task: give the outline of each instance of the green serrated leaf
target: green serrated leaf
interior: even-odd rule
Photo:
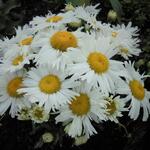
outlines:
[[[89,5],[91,0],[64,0],[67,2],[65,3],[70,3],[74,6],[88,5]]]

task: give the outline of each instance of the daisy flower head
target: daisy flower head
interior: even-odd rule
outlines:
[[[40,123],[47,122],[49,118],[49,113],[45,111],[44,107],[40,106],[39,106],[35,104],[36,105],[34,105],[31,107],[29,112],[31,120],[35,122],[36,123]]]
[[[15,36],[14,36],[11,38],[10,39],[7,37],[2,40],[1,41],[0,47],[4,52],[4,53],[8,51],[11,47],[11,46],[16,45],[16,44],[21,46],[30,45],[32,41],[32,35],[33,31],[31,27],[30,26],[26,24],[27,25],[25,25],[22,27],[19,26],[19,27],[15,29]]]
[[[117,26],[113,26],[113,29],[121,33],[121,32],[124,33],[124,36],[129,37],[137,37],[139,35],[138,32],[139,30],[137,26],[136,27],[132,27],[132,22],[129,22],[127,26],[126,26],[123,24],[119,25],[119,23]]]
[[[105,100],[108,102],[106,106],[106,115],[108,120],[113,121],[116,123],[120,122],[118,121],[118,117],[122,117],[122,115],[123,117],[122,112],[129,110],[126,108],[125,109],[125,104],[126,104],[124,100],[125,99],[121,99],[120,96],[112,97],[114,96],[109,96],[105,97]]]
[[[149,103],[150,96],[150,92],[148,91],[144,87],[144,78],[148,77],[145,75],[140,75],[139,72],[134,69],[134,62],[133,64],[125,62],[125,67],[128,73],[128,76],[125,81],[117,81],[119,82],[117,90],[118,93],[121,94],[128,95],[123,99],[127,102],[130,102],[129,110],[129,114],[130,118],[136,120],[139,116],[141,111],[141,107],[143,110],[143,116],[142,120],[145,121],[148,119],[150,112],[150,101]]]
[[[76,7],[74,11],[75,17],[81,20],[82,20],[91,27],[95,29],[96,27],[97,29],[97,24],[98,22],[96,18],[96,17],[100,10],[95,8],[99,6],[99,4],[98,4],[94,6],[85,6],[87,7],[83,6],[80,6]]]
[[[99,99],[99,95],[101,95],[101,93],[97,90],[91,90],[86,86],[84,84],[79,87],[75,88],[74,91],[78,93],[78,96],[76,96],[72,99],[68,105],[65,105],[60,108],[60,114],[54,119],[56,119],[56,123],[61,122],[65,123],[67,125],[65,129],[69,136],[74,137],[85,135],[88,137],[92,135],[97,133],[91,122],[92,120],[98,123],[100,121],[106,120],[105,119],[105,108],[104,110],[105,105],[105,101]]]
[[[72,47],[76,48],[80,46],[81,41],[84,39],[85,33],[83,33],[79,30],[78,30],[74,32],[70,32],[66,30],[50,30],[47,32],[42,32],[37,36],[41,38],[37,38],[35,37],[36,40],[34,41],[33,46],[37,48],[37,47],[41,47],[41,49],[37,55],[36,54],[35,61],[38,63],[36,64],[43,65],[48,64],[52,65],[58,69],[64,70],[66,67],[66,65],[72,63],[71,60],[68,55],[69,49]]]
[[[48,28],[59,29],[57,30],[63,29],[67,26],[65,25],[71,22],[73,22],[77,20],[74,16],[74,13],[72,11],[68,11],[68,12],[56,14],[52,14],[50,11],[45,17],[40,16],[34,17],[32,21],[29,23],[31,24],[33,29],[34,29],[34,32],[39,32],[37,31],[45,30],[45,32]]]
[[[11,116],[11,117],[15,117],[15,116],[19,111],[21,109],[24,107],[30,107],[30,103],[27,98],[23,93],[21,94],[18,93],[18,90],[23,87],[23,83],[24,73],[22,72],[14,72],[16,73],[12,73],[2,74],[0,76],[0,108],[0,115],[2,115],[10,108],[9,112]]]
[[[24,107],[20,110],[19,111],[17,114],[17,119],[20,120],[30,120],[31,119],[30,116],[30,107]]]
[[[85,39],[81,46],[81,50],[73,49],[70,53],[70,58],[72,58],[74,62],[74,64],[72,64],[68,65],[68,69],[71,75],[73,73],[73,77],[79,79],[84,80],[88,83],[91,88],[94,87],[98,87],[100,88],[102,92],[107,93],[112,91],[115,87],[115,80],[117,80],[121,76],[125,76],[125,70],[122,62],[117,61],[112,59],[113,56],[117,54],[117,50],[113,48],[115,47],[111,44],[110,40],[112,40],[108,37],[100,37],[97,39],[93,38],[93,36],[88,37],[90,38]]]
[[[131,39],[129,43],[127,40],[120,41],[119,44],[118,46],[117,44],[118,54],[121,55],[124,59],[129,60],[129,57],[136,56],[140,56],[138,55],[142,52],[141,51],[138,47],[140,45],[136,44],[137,39]]]
[[[8,52],[12,54],[13,54],[13,51],[10,51],[11,47],[12,47],[16,46],[15,47],[19,46],[22,52],[26,54],[34,53],[33,52],[32,48],[31,50],[31,45],[34,37],[32,28],[28,25],[25,25],[22,27],[19,26],[19,27],[15,29],[16,31],[15,37],[14,35],[11,39],[6,38],[3,40],[2,49],[3,47],[4,54]]]
[[[106,30],[104,34],[105,36],[109,36],[113,38],[111,39],[115,40],[113,41],[117,40],[115,41],[120,40],[121,42],[121,38],[123,41],[123,39],[127,39],[125,40],[135,38],[139,35],[138,32],[139,31],[137,27],[132,27],[132,23],[130,21],[126,27],[124,24],[115,26],[111,26]]]
[[[115,44],[117,49],[118,49],[118,54],[122,56],[123,58],[128,59],[130,58],[128,57],[134,56],[132,55],[138,56],[141,51],[138,47],[139,47],[139,42],[141,41],[137,38],[138,34],[137,31],[138,33],[138,28],[136,27],[131,27],[131,21],[126,27],[124,24],[116,26],[105,28],[104,27],[104,31],[101,34],[107,37],[107,36],[111,37],[112,41],[112,43],[114,43]]]
[[[76,17],[86,21],[87,16],[97,16],[98,12],[99,14],[100,9],[96,9],[99,5],[100,4],[96,4],[95,6],[90,5],[92,6],[79,6],[75,8],[74,12]]]
[[[58,69],[53,68],[50,66],[44,66],[40,67],[35,69],[35,68],[28,72],[27,78],[23,81],[25,87],[19,90],[20,93],[25,93],[25,95],[29,96],[29,101],[30,99],[31,103],[38,103],[40,107],[44,105],[44,110],[45,108],[46,112],[50,112],[52,109],[53,111],[56,109],[62,105],[63,105],[69,102],[76,94],[75,92],[70,89],[78,85],[79,84],[71,79],[66,79],[66,77],[67,77],[65,73],[57,70]]]
[[[28,25],[25,29],[25,27],[21,28],[18,28],[16,31],[16,43],[21,49],[23,53],[28,54],[32,54],[35,50],[34,51],[31,47],[34,37],[33,29]]]
[[[25,55],[21,50],[21,48],[17,46],[13,46],[12,49],[5,54],[4,57],[1,62],[3,64],[0,64],[1,68],[4,72],[13,72],[18,71],[22,69],[23,69],[23,68],[25,64],[29,64],[30,63],[29,60],[29,56]]]

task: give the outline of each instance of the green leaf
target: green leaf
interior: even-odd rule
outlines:
[[[86,4],[84,5],[89,5],[91,0],[64,0],[67,2],[65,3],[70,3],[74,6],[80,6]]]

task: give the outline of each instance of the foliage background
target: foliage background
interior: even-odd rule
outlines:
[[[41,135],[46,131],[52,130],[53,128],[52,126],[50,129],[48,123],[40,126],[33,126],[31,122],[18,121],[14,119],[12,119],[7,115],[0,119],[0,150],[11,150],[18,149],[25,150],[31,150],[35,149],[40,150],[55,149],[90,150],[100,149],[103,150],[111,150],[115,149],[126,150],[145,150],[147,145],[149,148],[150,138],[150,118],[147,122],[143,122],[139,120],[135,121],[130,120],[127,116],[123,117],[120,121],[126,128],[117,125],[109,122],[101,125],[96,125],[96,128],[99,134],[92,137],[90,139],[86,144],[79,147],[72,146],[72,139],[65,136],[62,140],[60,135],[62,132],[58,125],[59,130],[55,136],[56,141],[51,144],[41,144]],[[15,33],[14,27],[17,27],[18,25],[22,26],[30,21],[34,16],[47,14],[49,10],[55,13],[59,12],[65,5],[65,0],[0,0],[0,37],[1,39],[6,36],[10,37],[14,35]],[[140,69],[140,72],[145,72],[150,75],[150,30],[149,26],[150,22],[150,0],[120,0],[122,8],[122,14],[120,10],[119,13],[120,17],[119,21],[126,24],[130,21],[132,21],[134,26],[138,26],[140,29],[141,48],[143,51],[139,57],[133,57],[136,61],[136,67]],[[109,0],[89,0],[87,1],[93,4],[101,3],[100,8],[102,8],[98,18],[104,22],[107,22],[107,14],[110,9],[112,9],[112,6]],[[150,89],[150,80],[146,79],[146,86],[149,91]],[[118,23],[117,20],[114,24]],[[127,129],[128,133],[125,133]],[[56,133],[55,129],[53,132]],[[85,0],[80,0],[81,2]]]

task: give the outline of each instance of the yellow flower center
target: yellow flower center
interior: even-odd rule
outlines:
[[[64,18],[61,16],[54,16],[49,18],[45,21],[48,22],[50,22],[57,23],[57,22],[62,20]]]
[[[20,94],[16,91],[22,87],[22,77],[15,77],[14,79],[10,80],[7,86],[7,91],[9,95],[9,96],[13,97],[17,97],[15,98],[20,97],[23,95],[21,94]]]
[[[72,111],[72,113],[78,116],[81,116],[87,114],[90,108],[89,96],[88,98],[87,94],[80,93],[80,96],[76,96],[71,103],[70,105],[69,103],[69,107]]]
[[[42,108],[40,107],[36,107],[33,111],[33,115],[40,120],[41,119],[43,118],[44,114],[44,112]]]
[[[109,66],[109,61],[106,56],[99,52],[93,52],[89,54],[87,61],[91,69],[95,71],[95,72],[100,74],[106,72],[108,70]]]
[[[112,35],[111,33],[112,37],[116,38],[118,34],[117,32],[112,32]]]
[[[26,45],[30,45],[32,43],[33,37],[28,37],[24,39],[18,44],[21,46]]]
[[[123,53],[128,54],[128,48],[122,48],[124,47],[120,48],[120,51]]]
[[[67,48],[71,47],[75,47],[73,48],[77,47],[77,40],[75,36],[70,32],[64,31],[60,31],[56,32],[50,39],[50,42],[53,48],[57,49],[63,52],[67,51]]]
[[[19,55],[21,56],[17,56],[14,60],[13,58],[12,65],[16,66],[20,64],[24,59],[23,56]]]
[[[142,84],[137,80],[133,80],[129,82],[129,86],[131,90],[133,96],[138,100],[143,100],[145,96],[145,90]]]
[[[41,91],[47,94],[50,94],[55,93],[60,90],[61,86],[61,83],[58,77],[54,75],[50,74],[50,75],[45,76],[41,79],[39,83],[39,87]]]
[[[108,104],[107,102],[107,111],[109,114],[110,115],[111,115],[117,110],[116,105],[113,99],[111,102],[110,100]]]

